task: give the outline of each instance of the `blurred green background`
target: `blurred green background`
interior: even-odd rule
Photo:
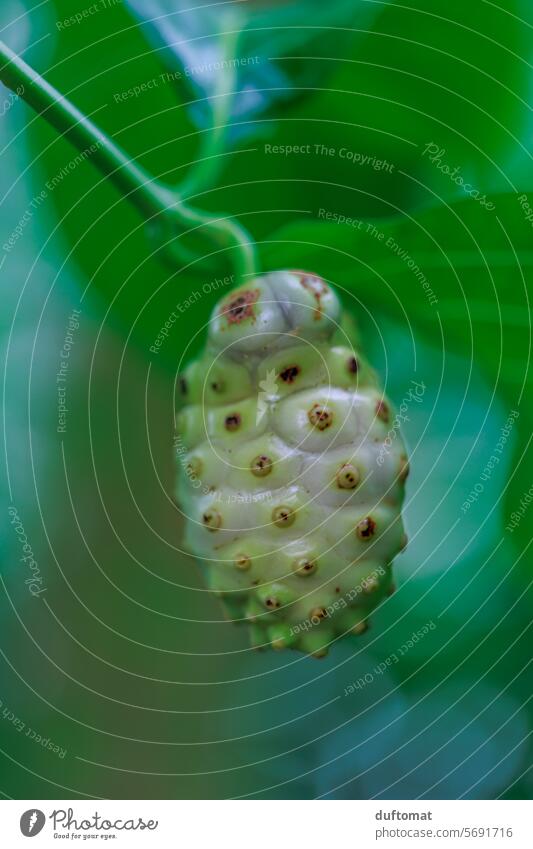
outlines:
[[[533,483],[529,303],[533,265],[533,232],[527,205],[533,201],[531,93],[533,9],[522,0],[441,0],[192,4],[179,1],[57,0],[41,3],[4,0],[0,12],[1,36],[156,176],[176,185],[213,165],[210,183],[192,196],[198,208],[238,216],[257,242],[263,270],[292,267],[314,270],[341,287],[390,398],[399,406],[413,379],[426,383],[423,403],[410,407],[403,431],[413,462],[405,512],[411,545],[395,562],[398,590],[374,615],[367,635],[337,644],[327,659],[250,652],[245,631],[224,622],[218,603],[206,591],[193,559],[180,552],[181,526],[172,498],[173,384],[184,350],[194,350],[218,295],[214,290],[187,307],[157,355],[149,350],[171,311],[206,283],[231,272],[231,254],[221,253],[215,270],[201,259],[189,268],[165,264],[137,212],[85,161],[71,168],[75,149],[1,88],[0,153],[3,392],[1,633],[0,792],[11,798],[527,798],[531,797],[531,520],[527,493]],[[33,597],[9,507],[15,507],[42,577],[41,594]],[[66,427],[58,434],[58,371],[69,331]],[[240,60],[228,86],[226,66],[213,70],[235,29],[242,29],[233,57]],[[381,674],[372,672],[429,622],[436,626]],[[209,149],[211,123],[228,125],[216,149]],[[265,145],[305,146],[299,154],[269,153]],[[371,682],[345,696],[345,687],[370,673]],[[133,96],[127,90],[155,79],[159,82]],[[436,296],[430,304],[416,266]],[[78,327],[68,330],[73,308],[80,311]],[[340,223],[333,216],[347,216],[361,225]],[[22,220],[14,245],[7,243]]]

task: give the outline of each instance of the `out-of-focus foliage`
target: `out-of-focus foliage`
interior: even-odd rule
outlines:
[[[217,184],[194,199],[199,207],[238,216],[258,242],[264,270],[291,266],[312,269],[342,287],[390,396],[400,405],[412,379],[425,382],[427,392],[402,425],[413,458],[406,513],[411,545],[396,563],[400,590],[378,611],[368,637],[338,646],[326,662],[249,654],[241,631],[221,621],[217,603],[204,591],[193,561],[180,552],[180,526],[171,500],[172,385],[178,360],[193,334],[201,331],[221,290],[187,301],[210,280],[202,266],[170,269],[151,255],[142,218],[94,170],[89,157],[55,187],[0,270],[10,297],[2,314],[2,344],[6,346],[7,448],[11,487],[4,497],[18,506],[49,585],[45,604],[34,605],[21,579],[17,542],[8,526],[1,612],[5,703],[25,721],[68,748],[66,760],[55,759],[1,721],[0,732],[8,772],[1,789],[18,798],[58,797],[61,793],[121,797],[332,796],[352,798],[527,796],[531,789],[523,775],[532,758],[525,739],[533,724],[529,700],[531,537],[527,515],[511,534],[505,528],[533,479],[529,316],[533,232],[518,198],[531,189],[531,4],[450,0],[399,2],[212,4],[186,15],[182,1],[116,3],[72,26],[60,25],[88,4],[82,0],[57,0],[44,6],[11,1],[1,7],[3,36],[155,175],[179,185],[201,149],[210,115],[205,103],[221,80],[210,73],[166,77],[224,54],[225,13],[246,18],[235,57],[260,56],[260,62],[240,66]],[[72,147],[18,102],[4,118],[0,175],[3,244],[36,194],[76,156]],[[56,431],[56,371],[68,314],[83,295],[83,316],[71,363],[68,434],[61,441]],[[438,625],[385,674],[346,697],[344,689],[385,661],[430,620]],[[512,409],[520,411],[496,467],[482,479]],[[184,310],[156,356],[149,349],[176,303]],[[478,191],[494,209],[466,196],[451,172]],[[275,146],[300,146],[298,154],[273,153]],[[230,272],[229,257],[221,257],[220,278]],[[420,273],[437,299],[431,304]],[[483,485],[467,511],[463,503]],[[155,79],[152,89],[128,93]],[[432,163],[427,146],[440,152]]]
[[[176,88],[179,93],[191,91],[196,95],[196,101],[191,104],[193,115],[201,130],[210,126],[212,98],[218,94],[220,71],[235,68],[227,119],[233,126],[228,138],[233,141],[240,136],[262,135],[263,129],[258,119],[266,113],[272,115],[278,101],[292,101],[303,89],[318,86],[323,78],[323,69],[317,64],[304,61],[304,57],[320,48],[336,56],[341,44],[353,47],[355,30],[361,38],[379,12],[379,6],[355,0],[339,0],[335,3],[281,2],[263,5],[251,2],[213,4],[204,0],[193,7],[185,0],[156,0],[148,7],[138,0],[128,0],[129,5],[139,17],[149,37],[161,51],[161,57],[174,73],[177,67],[181,72]],[[230,54],[226,47],[231,33],[236,33]],[[312,11],[312,21],[306,20]],[[303,19],[309,24],[302,28]]]

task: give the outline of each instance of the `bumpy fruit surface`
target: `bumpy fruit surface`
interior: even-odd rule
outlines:
[[[231,620],[249,624],[254,647],[293,648],[321,657],[339,635],[364,633],[369,612],[392,590],[391,560],[406,544],[400,513],[409,466],[390,405],[379,388],[375,375],[361,356],[350,316],[342,315],[338,296],[324,280],[312,274],[297,271],[271,273],[233,291],[214,308],[205,353],[177,376],[178,404],[176,448],[178,470],[177,503],[186,517],[185,545],[204,565],[210,589],[220,597]]]

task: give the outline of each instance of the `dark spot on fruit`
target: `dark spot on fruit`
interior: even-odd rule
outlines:
[[[295,520],[295,513],[289,506],[277,506],[272,512],[272,522],[278,527],[282,528],[292,525]]]
[[[308,418],[311,424],[319,430],[322,431],[330,427],[333,421],[333,414],[327,407],[317,403],[308,411]]]
[[[198,478],[202,471],[202,463],[199,457],[191,457],[186,467],[186,472],[189,477],[194,480]]]
[[[222,518],[220,514],[217,510],[213,509],[209,509],[203,513],[202,517],[202,521],[204,525],[208,530],[213,531],[217,530],[221,527],[222,523]]]
[[[347,364],[347,368],[349,373],[353,374],[357,374],[359,369],[359,367],[358,362],[354,355],[348,359]]]
[[[297,275],[302,286],[306,291],[310,292],[315,299],[317,304],[314,314],[314,320],[320,320],[323,313],[323,309],[321,299],[324,296],[330,291],[328,286],[320,277],[301,271],[292,272]]]
[[[302,558],[296,560],[294,564],[294,569],[296,573],[301,576],[306,576],[312,574],[316,569],[316,563],[313,561],[306,558]]]
[[[265,606],[270,609],[277,609],[281,606],[281,602],[277,598],[273,597],[269,597],[265,599]]]
[[[353,464],[344,464],[339,470],[336,477],[338,487],[342,489],[354,489],[358,484],[360,480],[360,475],[358,470]]]
[[[248,290],[241,292],[229,301],[227,305],[221,311],[227,318],[228,325],[238,324],[247,319],[251,318],[255,318],[254,306],[259,296],[259,290]]]
[[[265,455],[258,455],[251,463],[251,473],[258,477],[263,477],[268,475],[272,470],[272,460]]]
[[[282,381],[289,384],[293,383],[296,378],[300,372],[299,366],[290,366],[281,371],[279,376]]]
[[[187,380],[183,377],[179,377],[178,382],[179,388],[182,395],[186,395],[188,391],[188,387]]]
[[[336,587],[335,590],[336,593],[339,593],[340,591],[340,587]]]
[[[251,584],[252,586],[256,586],[259,585],[260,581],[260,579],[255,579]]]
[[[237,569],[244,571],[248,570],[251,567],[252,563],[251,559],[248,555],[244,554],[239,554],[235,559],[235,565]]]
[[[384,401],[379,401],[376,405],[375,411],[378,418],[383,422],[388,423],[390,419],[390,411],[388,406]]]
[[[227,430],[232,432],[237,430],[241,424],[241,416],[237,412],[233,414],[229,415],[225,418],[225,427]]]
[[[216,393],[221,393],[225,390],[225,386],[223,382],[221,381],[213,381],[210,385],[211,389]]]
[[[363,541],[367,541],[372,538],[375,533],[376,528],[376,524],[374,520],[370,517],[366,517],[357,524],[356,531],[357,535],[359,539]]]
[[[310,613],[310,618],[313,623],[315,619],[316,620],[320,621],[327,617],[327,612],[325,608],[321,607],[315,607]]]

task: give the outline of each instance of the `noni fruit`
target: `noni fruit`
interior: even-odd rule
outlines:
[[[330,285],[316,275],[298,271],[269,273],[231,292],[214,308],[204,354],[177,375],[178,404],[176,446],[178,473],[176,501],[186,520],[185,545],[204,566],[209,588],[221,598],[229,619],[249,625],[253,647],[293,648],[322,658],[336,639],[344,635],[365,633],[369,612],[392,591],[391,560],[407,544],[400,515],[409,463],[389,405],[378,385],[376,375],[361,356],[353,320],[342,311],[339,298]]]

